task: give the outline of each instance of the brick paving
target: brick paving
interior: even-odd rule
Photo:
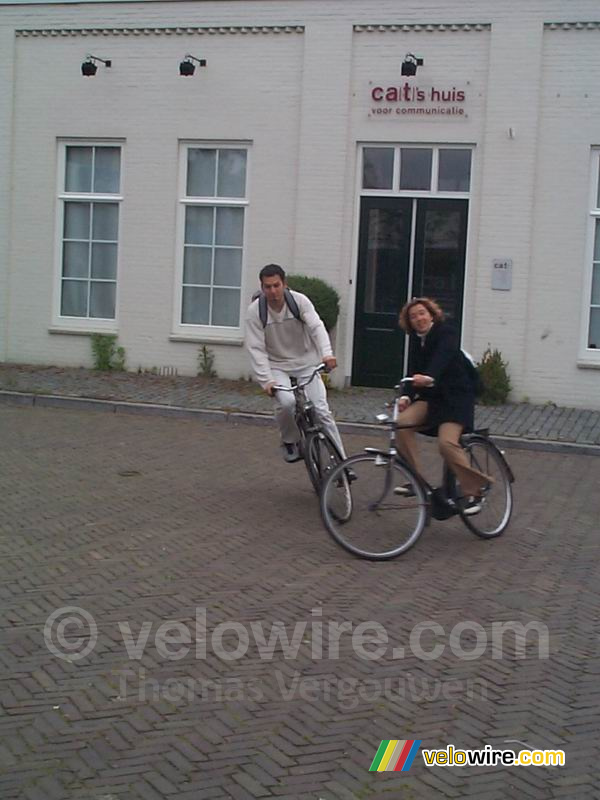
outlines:
[[[270,415],[272,403],[255,384],[243,381],[130,373],[105,373],[87,369],[47,367],[10,364],[0,364],[0,402],[16,402],[18,393],[35,398],[41,395],[65,396],[197,410],[215,410]],[[493,407],[478,406],[476,410],[476,424],[490,429],[497,436],[556,446],[563,444],[579,445],[583,448],[600,446],[600,410],[559,408],[552,404],[540,405],[517,403]],[[374,416],[390,398],[390,390],[354,387],[330,392],[331,405],[337,420],[349,423],[372,423]]]
[[[507,534],[494,541],[480,541],[455,520],[430,525],[412,551],[390,563],[366,563],[343,552],[325,533],[303,466],[280,463],[273,428],[222,422],[4,405],[0,410],[2,515],[0,525],[1,615],[0,630],[0,796],[5,800],[197,800],[201,798],[478,798],[595,798],[600,796],[598,583],[600,576],[600,542],[598,538],[600,461],[587,455],[509,451],[516,478],[516,513]],[[565,768],[426,768],[419,755],[408,773],[371,774],[367,771],[381,738],[420,738],[425,746],[563,748],[568,762]],[[372,619],[384,627],[390,645],[374,660],[360,659],[343,624],[356,626]],[[548,627],[548,649],[531,633],[521,653],[510,633],[493,649],[494,624],[512,621]],[[268,647],[275,623],[290,636],[290,651]],[[91,615],[80,629],[72,621],[59,638],[59,622],[82,611],[63,611],[72,606]],[[442,627],[434,633],[415,639],[415,626],[430,620]],[[348,451],[355,452],[373,437],[347,435]],[[427,470],[437,470],[432,447],[427,445]],[[444,648],[436,659],[422,657],[438,644]],[[77,656],[90,645],[94,625],[98,640],[83,658]],[[457,624],[468,623],[459,640]]]

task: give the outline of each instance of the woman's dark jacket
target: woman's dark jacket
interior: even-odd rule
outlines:
[[[458,333],[451,323],[435,322],[426,336],[422,339],[414,332],[410,335],[408,371],[409,376],[417,373],[431,376],[435,381],[433,388],[413,389],[407,391],[412,400],[424,400],[428,402],[428,424],[432,427],[425,432],[434,436],[437,432],[438,426],[444,422],[455,422],[464,425],[465,431],[472,431],[474,423],[474,409],[476,389],[468,362],[461,350]]]

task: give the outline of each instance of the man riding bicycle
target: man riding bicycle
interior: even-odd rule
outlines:
[[[317,365],[322,362],[331,370],[337,365],[326,328],[308,297],[287,287],[285,271],[277,264],[269,264],[262,268],[259,274],[262,295],[253,300],[246,312],[246,344],[255,378],[267,394],[276,399],[275,416],[281,435],[281,444],[284,460],[290,463],[302,458],[298,449],[299,433],[294,417],[295,399],[292,392],[281,392],[276,395],[273,388],[277,385],[290,387],[292,378],[302,382],[310,377]],[[326,388],[318,377],[305,387],[306,397],[312,401],[317,416],[324,430],[334,441],[343,457],[345,455],[340,435],[327,401]]]

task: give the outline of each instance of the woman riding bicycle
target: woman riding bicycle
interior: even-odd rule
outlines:
[[[398,426],[413,426],[397,430],[397,447],[412,467],[420,473],[417,461],[418,450],[415,435],[416,431],[438,437],[440,453],[459,481],[464,498],[463,514],[477,514],[481,509],[481,494],[490,477],[471,466],[460,443],[460,435],[473,429],[476,388],[473,373],[474,368],[461,350],[458,335],[453,326],[445,321],[443,312],[436,302],[426,297],[412,299],[401,309],[399,324],[409,336],[409,374],[413,379],[411,387],[398,401]],[[410,494],[410,487],[399,487],[394,491],[398,494]]]

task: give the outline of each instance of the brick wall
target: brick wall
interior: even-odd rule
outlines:
[[[0,357],[15,361],[90,365],[89,339],[50,333],[54,287],[58,137],[114,137],[124,140],[118,332],[131,368],[173,365],[183,373],[194,373],[199,343],[173,341],[178,185],[178,143],[181,139],[249,141],[251,152],[243,293],[245,305],[255,287],[260,265],[275,260],[293,271],[319,275],[339,289],[343,305],[335,342],[341,362],[338,381],[350,374],[358,229],[357,149],[360,142],[470,144],[474,152],[465,291],[464,345],[478,357],[489,343],[509,359],[515,398],[600,406],[600,370],[581,370],[581,314],[589,288],[585,281],[590,145],[600,144],[600,29],[544,29],[544,22],[596,19],[598,4],[587,0],[535,2],[431,2],[425,10],[421,4],[391,2],[255,2],[43,5],[0,7],[0,65],[13,91],[0,95],[0,294]],[[391,120],[369,118],[368,80],[399,77],[399,63],[407,51],[425,56],[429,79],[468,83],[468,118]],[[242,347],[213,344],[219,374],[233,378],[248,372],[247,359]],[[186,26],[302,26],[303,32],[186,33]],[[509,293],[491,290],[492,259],[513,258],[513,288]],[[89,29],[103,27],[104,34],[15,37],[14,29]],[[113,59],[113,67],[86,80],[78,69],[87,52]],[[208,59],[208,66],[189,79],[178,76],[178,63],[186,52]],[[439,29],[439,23],[483,23],[478,27]],[[137,28],[127,36],[112,34],[111,29]],[[178,25],[169,36],[151,30]]]

